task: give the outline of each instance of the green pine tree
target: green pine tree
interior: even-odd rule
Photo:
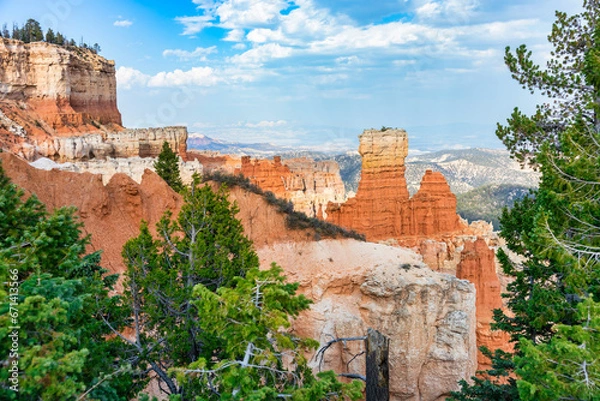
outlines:
[[[162,146],[162,148],[157,160],[154,164],[155,169],[157,174],[166,181],[168,185],[176,191],[179,192],[183,191],[184,186],[181,180],[179,166],[179,160],[177,154],[170,148],[169,143],[165,141]]]
[[[542,367],[540,355],[548,355],[550,348],[566,346],[560,335],[566,327],[576,327],[581,324],[578,306],[582,298],[591,294],[597,300],[600,295],[600,202],[600,126],[598,122],[600,103],[600,30],[598,1],[585,1],[583,13],[571,17],[557,11],[557,21],[549,38],[555,49],[545,71],[531,63],[531,53],[522,45],[514,56],[507,50],[506,61],[514,77],[528,89],[541,89],[546,95],[560,99],[555,106],[541,105],[534,117],[526,117],[516,110],[506,127],[499,127],[498,134],[515,157],[524,162],[533,162],[542,173],[539,189],[529,197],[517,203],[513,209],[503,212],[501,235],[506,239],[508,249],[522,257],[523,263],[515,263],[502,251],[498,255],[505,273],[514,278],[506,295],[511,314],[495,311],[496,328],[509,332],[516,345],[517,370],[510,364],[505,365],[506,371],[516,373],[516,380],[498,380],[497,370],[488,371],[485,379],[476,379],[472,386],[464,384],[461,391],[452,395],[455,400],[495,399],[494,394],[505,389],[512,399],[600,399],[597,388],[589,391],[584,398],[573,398],[572,387],[556,385],[551,379],[565,374],[562,366],[547,364]],[[567,346],[562,358],[578,358]],[[546,393],[539,389],[552,387],[552,392]],[[538,381],[531,379],[537,373]],[[494,362],[500,362],[496,355]]]
[[[517,367],[516,372],[519,376],[518,387],[520,398],[524,401],[551,401],[563,399],[582,400],[600,400],[600,364],[598,360],[600,353],[600,304],[588,298],[578,305],[578,318],[581,323],[574,325],[557,325],[555,336],[547,343],[537,345],[524,338],[520,341],[521,356],[515,358]]]
[[[90,239],[82,237],[80,223],[76,220],[73,209],[64,208],[48,214],[43,205],[33,196],[24,200],[24,193],[11,183],[0,166],[0,280],[11,284],[3,292],[0,307],[0,351],[2,368],[0,372],[0,398],[6,400],[72,400],[89,398],[107,400],[128,400],[135,392],[127,368],[117,358],[118,343],[105,337],[110,333],[98,312],[101,306],[108,308],[112,300],[108,295],[116,281],[116,276],[105,275],[106,271],[99,266],[99,252],[85,255],[85,249]],[[7,386],[12,373],[9,369],[16,361],[20,372],[18,394]],[[13,338],[9,337],[15,329],[18,337],[18,359],[12,354]]]
[[[207,357],[217,346],[213,337],[205,335],[200,326],[196,307],[191,302],[194,285],[202,284],[214,291],[221,287],[234,285],[237,277],[244,277],[247,271],[258,266],[258,258],[252,249],[252,242],[244,235],[242,224],[235,218],[238,208],[229,202],[226,190],[222,188],[215,192],[208,186],[200,187],[197,176],[192,186],[184,190],[185,203],[176,220],[168,212],[155,227],[159,237],[153,238],[146,224],[142,224],[139,236],[127,242],[122,252],[127,268],[123,306],[129,310],[127,316],[133,316],[133,328],[136,333],[136,342],[123,339],[132,356],[129,361],[144,371],[149,365],[169,394],[181,394],[185,386],[191,387],[193,383],[180,383],[168,376],[168,369],[178,366],[184,366],[202,357]]]
[[[192,303],[198,310],[200,327],[205,335],[216,338],[221,348],[209,358],[200,358],[186,367],[173,370],[181,383],[191,377],[201,385],[196,393],[202,400],[276,400],[288,397],[300,401],[358,399],[362,397],[362,383],[355,381],[349,384],[341,384],[331,370],[314,376],[302,354],[303,350],[314,349],[319,344],[314,340],[299,338],[288,330],[291,325],[289,319],[309,307],[310,301],[302,295],[295,295],[299,284],[286,283],[281,268],[273,264],[270,270],[261,271],[257,268],[252,268],[245,277],[236,277],[235,286],[220,287],[216,293],[201,284],[195,286]]]
[[[538,91],[550,100],[546,103],[537,105],[535,114],[529,117],[516,108],[504,126],[499,123],[496,133],[515,158],[523,163],[537,164],[535,158],[543,144],[555,141],[560,133],[580,116],[589,124],[600,130],[600,117],[597,107],[589,107],[591,103],[600,104],[592,86],[587,83],[584,70],[585,59],[588,51],[598,45],[598,37],[593,33],[600,21],[600,0],[583,0],[584,12],[570,16],[564,12],[556,11],[556,20],[548,38],[553,50],[545,69],[534,63],[532,59],[532,53],[525,45],[521,45],[512,53],[510,47],[506,48],[505,61],[513,77],[526,89],[532,92]]]

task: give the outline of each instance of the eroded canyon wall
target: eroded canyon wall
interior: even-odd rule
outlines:
[[[0,38],[0,147],[29,160],[46,157],[56,161],[71,161],[110,157],[157,156],[164,140],[185,160],[186,154],[187,128],[183,127],[173,127],[138,129],[126,129],[122,127],[121,114],[117,108],[115,63],[85,49],[73,46],[65,47],[43,42],[24,43],[16,40]]]
[[[272,161],[261,159],[254,159],[245,155],[241,160],[241,168],[235,172],[242,174],[265,191],[270,191],[281,198],[292,201],[295,210],[303,212],[312,217],[326,217],[326,207],[329,202],[342,202],[345,198],[345,188],[339,172],[339,168],[336,162],[330,161],[314,161],[308,158],[299,158],[282,161],[280,156],[275,156]]]
[[[458,389],[457,380],[473,375],[476,369],[475,306],[475,292],[472,284],[451,275],[434,272],[424,265],[417,254],[407,249],[351,240],[325,240],[317,242],[281,243],[259,248],[258,253],[263,264],[274,260],[283,267],[288,279],[300,283],[300,291],[313,301],[313,305],[294,322],[293,329],[300,335],[312,337],[324,344],[335,338],[365,336],[368,327],[375,328],[390,338],[390,400],[395,401],[424,401],[445,400],[450,391]],[[324,355],[323,364],[318,358],[311,361],[313,368],[332,369],[338,373],[353,373],[364,374],[365,370],[364,345],[360,340],[334,344]]]
[[[4,99],[24,103],[53,129],[59,132],[70,132],[71,128],[93,123],[122,125],[121,116],[117,108],[115,68],[114,61],[106,59],[86,49],[75,47],[68,48],[43,42],[24,43],[16,40],[0,38],[0,91]]]
[[[456,274],[458,278],[465,279],[475,284],[477,295],[476,302],[477,324],[477,340],[478,346],[486,346],[489,350],[501,349],[508,352],[512,351],[513,347],[509,342],[510,337],[508,333],[490,329],[493,322],[493,309],[503,309],[500,280],[496,271],[495,254],[481,237],[474,241],[465,241],[461,256],[461,260],[457,267]],[[491,361],[479,351],[478,356],[478,370],[486,370],[491,368]]]

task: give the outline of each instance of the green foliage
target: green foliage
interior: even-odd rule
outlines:
[[[515,358],[517,368],[516,372],[520,377],[518,384],[519,397],[524,401],[552,401],[560,399],[587,400],[600,400],[600,366],[597,359],[600,354],[600,305],[589,298],[578,305],[578,317],[582,323],[574,325],[558,325],[556,335],[547,343],[536,345],[532,342],[523,338],[520,342],[521,356]]]
[[[532,92],[538,91],[549,98],[551,102],[537,106],[535,114],[529,117],[516,108],[505,126],[498,124],[496,133],[516,159],[524,163],[537,164],[536,156],[544,143],[554,143],[559,133],[581,116],[587,123],[599,128],[598,97],[588,70],[596,68],[592,62],[597,59],[597,49],[600,45],[598,34],[594,31],[600,24],[600,5],[598,0],[584,0],[583,4],[584,12],[570,16],[563,12],[556,11],[556,19],[548,39],[553,49],[545,70],[532,61],[532,53],[524,44],[517,48],[513,54],[507,46],[505,54],[505,62],[511,72],[513,78],[526,89]]]
[[[13,23],[12,35],[9,32],[5,23],[0,34],[1,37],[10,38],[22,41],[25,43],[44,41],[48,43],[60,45],[60,46],[71,47],[90,50],[93,53],[98,54],[101,50],[100,46],[96,43],[92,46],[82,41],[79,45],[72,39],[67,38],[57,31],[56,33],[49,27],[45,35],[39,22],[33,19],[28,19],[26,23],[20,28],[18,24]]]
[[[258,258],[235,215],[238,210],[236,205],[229,203],[224,185],[216,193],[207,185],[200,188],[197,176],[192,186],[184,190],[185,203],[175,221],[168,212],[156,226],[157,238],[153,237],[146,223],[142,224],[139,236],[127,242],[122,252],[127,268],[121,316],[129,316],[127,322],[133,329],[133,340],[120,336],[124,348],[123,357],[139,375],[138,384],[145,384],[151,371],[171,400],[221,399],[226,400],[275,400],[280,393],[292,394],[297,400],[322,399],[331,392],[355,398],[361,394],[359,384],[342,385],[329,372],[320,379],[313,377],[300,351],[317,345],[311,340],[298,338],[284,330],[290,326],[289,319],[308,307],[309,301],[303,296],[294,295],[299,285],[286,283],[280,268],[273,266],[269,271],[260,271]]]
[[[216,171],[203,175],[203,181],[213,181],[225,184],[230,187],[237,186],[250,192],[261,196],[271,205],[275,206],[279,212],[286,215],[286,224],[288,228],[303,230],[311,229],[315,230],[315,237],[320,238],[321,236],[333,238],[340,236],[344,238],[353,238],[361,241],[365,241],[365,236],[352,230],[348,230],[344,228],[322,220],[315,217],[309,217],[304,213],[293,210],[293,202],[279,198],[270,191],[264,191],[259,187],[251,183],[249,179],[241,174],[237,175],[226,174]]]
[[[157,174],[166,181],[171,188],[177,192],[182,192],[184,186],[180,176],[179,163],[179,159],[176,153],[170,148],[169,144],[165,141],[163,143],[161,151],[154,165]]]
[[[314,348],[319,344],[312,340],[299,338],[288,331],[290,327],[289,317],[296,317],[299,312],[308,308],[310,301],[302,295],[295,295],[298,284],[286,283],[281,268],[273,264],[270,270],[261,271],[257,268],[251,269],[245,278],[237,278],[234,287],[221,287],[215,293],[203,285],[197,285],[194,290],[194,303],[200,317],[199,324],[206,335],[216,338],[221,345],[218,357],[200,358],[187,368],[174,370],[179,377],[190,376],[203,385],[198,394],[203,400],[278,400],[284,395],[294,400],[357,399],[362,396],[360,383],[343,384],[338,382],[333,372],[321,373],[315,379],[301,351]]]
[[[136,341],[123,340],[128,353],[133,356],[127,361],[142,372],[149,365],[171,394],[180,394],[188,383],[175,381],[167,375],[168,369],[177,366],[184,366],[201,357],[209,357],[218,346],[214,338],[205,334],[200,327],[198,311],[191,302],[194,285],[201,284],[214,291],[223,286],[234,286],[238,277],[244,277],[249,269],[259,267],[258,257],[252,249],[252,243],[243,233],[243,227],[235,217],[237,206],[229,202],[224,186],[214,193],[209,186],[199,187],[197,177],[192,186],[184,190],[185,203],[176,220],[167,212],[157,225],[158,239],[153,238],[146,224],[142,224],[140,235],[126,243],[123,250],[123,255],[127,268],[123,306],[134,319],[130,321],[136,334]]]
[[[505,273],[515,279],[507,287],[509,314],[496,310],[494,327],[509,332],[513,341],[517,342],[515,356],[517,381],[510,381],[512,399],[535,400],[577,399],[600,400],[600,390],[595,384],[598,379],[597,359],[598,351],[596,328],[600,311],[591,299],[581,303],[583,297],[600,298],[600,224],[600,129],[598,110],[600,106],[600,52],[599,3],[594,0],[584,1],[584,13],[572,16],[559,12],[550,38],[554,51],[545,71],[533,64],[525,46],[519,47],[514,56],[507,48],[506,61],[514,77],[526,88],[541,90],[545,95],[558,100],[554,106],[541,105],[533,117],[526,117],[516,109],[507,127],[499,126],[498,135],[517,159],[536,164],[542,174],[539,190],[503,212],[501,234],[506,240],[507,248],[521,257],[522,262],[513,262],[502,250],[497,254]],[[477,393],[494,399],[496,387],[490,387],[486,381],[475,381],[473,386],[463,386],[462,395]]]
[[[469,384],[464,379],[459,382],[461,389],[458,391],[451,392],[451,396],[446,400],[453,401],[487,401],[491,400],[498,401],[510,401],[519,399],[518,391],[516,387],[516,380],[512,377],[510,377],[510,373],[514,371],[514,364],[512,360],[512,355],[501,350],[495,350],[493,353],[485,347],[481,348],[482,353],[492,361],[492,369],[485,372],[483,377],[472,377],[473,384]]]
[[[17,363],[20,371],[18,394],[4,385],[0,388],[0,398],[8,400],[74,400],[88,392],[89,398],[105,400],[127,400],[135,389],[128,383],[129,378],[116,358],[116,343],[106,338],[109,332],[98,314],[99,305],[110,305],[111,299],[107,296],[116,281],[116,276],[105,276],[106,271],[99,266],[99,253],[85,254],[88,238],[81,238],[80,224],[73,215],[74,209],[59,209],[51,214],[47,213],[44,206],[33,196],[23,200],[23,192],[11,183],[0,166],[0,278],[9,284],[7,292],[3,290],[0,308],[0,353],[3,359],[0,380],[5,385],[12,375],[8,367]],[[110,379],[104,380],[105,374],[111,374]],[[19,349],[14,348],[15,339]]]

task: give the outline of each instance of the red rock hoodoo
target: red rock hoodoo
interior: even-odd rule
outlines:
[[[393,238],[404,241],[412,237],[420,238],[458,232],[464,229],[456,212],[456,198],[442,174],[438,172],[427,171],[421,182],[420,190],[410,199],[405,177],[405,158],[408,153],[408,138],[405,130],[389,129],[384,131],[374,130],[365,130],[359,137],[360,141],[359,152],[363,156],[361,178],[356,196],[343,204],[329,204],[327,209],[329,214],[327,220],[333,223],[365,234],[368,240],[375,241]]]
[[[485,346],[491,350],[500,349],[508,352],[513,350],[509,342],[509,336],[507,332],[491,330],[490,326],[493,321],[493,309],[503,309],[501,294],[501,285],[495,267],[495,252],[489,248],[483,239],[479,238],[475,241],[466,241],[461,256],[461,260],[457,267],[456,277],[468,280],[476,286],[476,295],[477,341],[478,347]],[[485,370],[491,368],[491,361],[478,351],[478,370]]]

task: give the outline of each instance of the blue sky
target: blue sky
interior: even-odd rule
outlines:
[[[126,127],[186,125],[190,132],[236,142],[267,142],[296,147],[308,146],[330,151],[357,148],[357,136],[365,128],[387,126],[406,128],[413,152],[465,147],[503,147],[494,134],[496,123],[504,121],[516,105],[529,112],[540,98],[532,96],[513,81],[503,63],[504,46],[525,43],[535,52],[537,61],[544,62],[551,52],[546,40],[557,9],[571,13],[581,11],[581,0],[238,0],[182,0],[164,1],[102,0],[0,0],[0,21],[21,23],[31,17],[73,38],[102,45],[102,55],[116,61],[119,105]]]

